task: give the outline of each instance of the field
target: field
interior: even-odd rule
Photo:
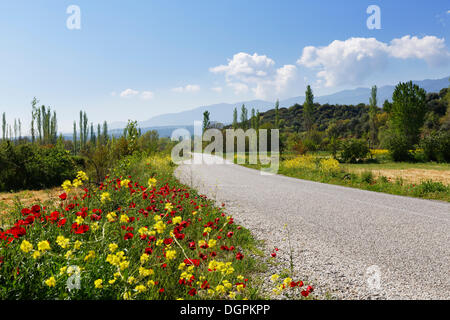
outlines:
[[[235,223],[232,217],[227,215],[224,207],[217,206],[210,200],[178,182],[173,176],[174,166],[169,159],[160,157],[143,159],[134,156],[120,161],[103,183],[97,185],[90,183],[89,177],[80,170],[75,180],[63,182],[62,188],[45,191],[26,191],[15,194],[2,194],[3,222],[0,231],[0,299],[92,299],[135,300],[158,299],[166,300],[193,299],[223,299],[228,300],[261,299],[266,297],[259,288],[265,281],[259,278],[265,269],[258,243],[253,238],[249,231]],[[284,277],[272,276],[274,294],[281,297],[286,294],[299,299],[308,298],[313,288],[293,279],[287,273]]]
[[[342,167],[353,173],[362,173],[366,171],[371,171],[376,178],[384,176],[393,181],[399,179],[403,179],[404,182],[417,184],[429,180],[436,182],[440,182],[446,185],[450,185],[450,164],[428,163],[416,163],[394,162],[387,162],[383,163],[357,164],[343,164]]]

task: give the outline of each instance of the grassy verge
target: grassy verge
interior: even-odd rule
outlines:
[[[425,178],[418,182],[409,182],[400,177],[388,177],[382,174],[372,172],[376,168],[381,170],[391,168],[403,169],[412,168],[412,164],[399,163],[395,164],[390,163],[372,164],[341,165],[336,162],[330,164],[322,161],[332,161],[328,157],[322,156],[309,155],[292,158],[280,161],[280,167],[278,173],[284,175],[296,178],[332,184],[397,195],[408,196],[429,199],[440,200],[450,202],[450,186],[440,181],[435,181]],[[450,168],[449,164],[417,164],[423,168],[439,170],[446,173]],[[260,170],[263,166],[260,164],[248,164],[247,160],[243,166]]]
[[[138,156],[122,160],[100,186],[90,184],[87,176],[80,171],[76,180],[64,183],[64,191],[52,204],[17,207],[8,214],[17,222],[7,230],[0,230],[0,299],[90,299],[94,300],[123,299],[260,299],[260,279],[256,276],[265,269],[257,255],[258,244],[248,230],[235,224],[232,217],[227,215],[222,207],[218,207],[210,200],[178,182],[173,175],[174,165],[166,158],[156,157],[144,161]],[[297,286],[284,285],[292,292],[297,291],[306,297],[310,293]]]

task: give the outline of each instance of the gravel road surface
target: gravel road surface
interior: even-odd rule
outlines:
[[[286,240],[289,229],[292,247],[296,274],[314,285],[319,298],[328,295],[337,299],[450,299],[450,204],[446,203],[391,195],[296,179],[279,175],[262,175],[259,171],[228,163],[224,164],[183,164],[177,168],[176,175],[181,181],[220,203],[225,203],[228,211],[238,223],[251,230],[255,237],[266,242],[268,256],[274,247],[280,248],[279,259],[289,265],[289,247]],[[219,157],[205,156],[209,162],[222,161]]]

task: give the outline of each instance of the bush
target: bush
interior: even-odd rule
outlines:
[[[48,147],[42,147],[31,144],[24,144],[16,146],[9,142],[5,142],[0,145],[0,166],[2,169],[0,172],[0,191],[7,191],[23,189],[37,189],[53,187],[59,185],[65,180],[73,178],[77,172],[74,158],[60,145]]]
[[[374,182],[374,178],[372,172],[370,171],[366,171],[361,174],[361,182],[369,184],[372,184]]]
[[[367,144],[364,140],[356,139],[349,139],[342,144],[343,149],[340,156],[343,162],[350,163],[355,163],[364,160],[368,155],[370,150]]]
[[[420,145],[423,150],[426,162],[427,161],[450,162],[450,132],[433,132],[426,136],[421,140]]]
[[[440,182],[435,182],[431,180],[427,180],[418,185],[414,191],[415,195],[421,195],[429,193],[442,192],[450,192],[450,188],[446,186]]]
[[[408,142],[406,137],[398,134],[393,133],[393,134],[386,138],[386,146],[390,153],[391,158],[395,161],[408,161],[412,159],[412,156],[409,150],[410,150],[410,145]]]

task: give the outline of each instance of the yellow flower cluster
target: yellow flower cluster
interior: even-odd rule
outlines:
[[[108,213],[106,217],[109,222],[113,222],[116,221],[117,216],[115,212],[112,212]]]
[[[20,248],[23,252],[28,253],[33,249],[33,245],[29,242],[27,240],[23,240],[20,246]]]
[[[305,169],[312,170],[316,169],[316,157],[315,157],[311,155],[302,155],[304,156],[300,156],[293,159],[286,160],[282,162],[282,166],[288,169]]]
[[[130,263],[127,259],[124,252],[122,251],[120,251],[115,254],[109,254],[106,259],[106,261],[110,263],[111,265],[116,266],[122,271],[128,268]]]
[[[339,171],[340,168],[339,163],[336,159],[330,158],[326,159],[321,159],[320,162],[320,168],[322,172],[327,173],[331,173]]]
[[[212,260],[208,265],[208,269],[212,271],[218,271],[222,273],[224,275],[228,275],[233,274],[235,270],[232,266],[232,262],[226,262],[226,263],[214,260]]]
[[[70,242],[70,240],[69,239],[64,237],[65,236],[58,236],[56,242],[60,247],[64,249],[67,248]]]
[[[148,187],[151,188],[156,185],[157,181],[155,178],[150,178],[148,181]]]
[[[126,179],[122,180],[120,184],[122,188],[123,187],[128,187],[128,186],[130,182],[130,181],[129,179]]]
[[[83,181],[85,181],[89,180],[89,179],[86,173],[82,171],[78,171],[76,178],[75,178],[72,183],[70,180],[63,181],[65,182],[62,185],[62,187],[66,193],[69,193],[72,189],[73,188],[77,188],[83,185]]]
[[[91,259],[94,259],[96,255],[95,253],[96,252],[92,250],[90,251],[89,251],[88,255],[85,256],[84,261],[86,262]]]
[[[102,203],[104,203],[108,201],[111,201],[111,198],[110,193],[106,192],[105,192],[101,194],[101,198],[100,199]]]

